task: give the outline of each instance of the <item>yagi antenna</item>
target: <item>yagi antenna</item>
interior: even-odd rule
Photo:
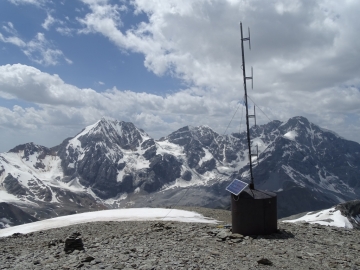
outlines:
[[[250,133],[249,126],[249,118],[250,118],[254,117],[256,122],[255,113],[255,106],[254,109],[254,115],[249,115],[248,109],[247,88],[246,81],[250,79],[252,80],[252,88],[253,86],[253,69],[251,66],[251,77],[247,77],[246,74],[245,62],[244,45],[244,41],[249,41],[249,48],[251,51],[250,34],[250,28],[248,28],[248,37],[244,39],[243,34],[242,23],[240,22],[241,43],[242,55],[242,68],[244,84],[243,83],[244,87],[245,96],[244,94],[245,99],[246,115],[247,137],[248,146],[249,154],[249,165],[251,181],[249,185],[250,189],[254,189],[254,187],[253,166],[251,156],[252,158],[251,147]],[[256,154],[257,156],[258,154],[258,149]]]

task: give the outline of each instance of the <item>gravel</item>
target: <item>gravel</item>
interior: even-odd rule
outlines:
[[[25,234],[16,234],[10,237],[0,238],[0,269],[158,269],[332,269],[360,269],[360,231],[306,224],[279,223],[279,232],[270,235],[244,236],[232,233],[226,226],[210,224],[155,221],[125,221],[123,222],[99,222],[89,223]],[[208,217],[215,218],[221,221],[225,224],[230,223],[231,216],[229,211],[194,207],[185,207],[180,209],[196,211]],[[68,247],[71,242],[77,242],[76,246]],[[66,252],[64,243],[68,243]]]

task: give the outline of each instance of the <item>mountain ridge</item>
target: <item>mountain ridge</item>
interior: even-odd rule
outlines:
[[[7,195],[7,202],[19,204],[30,213],[40,212],[38,218],[68,213],[98,209],[137,206],[160,206],[173,205],[176,200],[180,204],[229,208],[229,197],[224,187],[235,177],[249,182],[246,132],[220,135],[207,126],[185,126],[156,141],[143,130],[128,122],[102,118],[92,125],[85,128],[72,138],[67,138],[57,146],[49,148],[31,143],[16,146],[6,153],[0,153],[0,192]],[[326,131],[302,117],[294,117],[285,122],[275,120],[263,125],[250,127],[252,148],[258,147],[259,155],[254,161],[255,188],[276,191],[278,195],[280,217],[296,213],[293,211],[317,210],[360,197],[360,182],[357,177],[360,171],[360,147],[358,143],[345,140],[330,131]],[[187,191],[186,197],[181,199],[178,194]],[[306,197],[306,203],[300,201]]]

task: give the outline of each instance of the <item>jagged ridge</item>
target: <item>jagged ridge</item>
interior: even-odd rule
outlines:
[[[159,140],[155,140],[131,123],[103,118],[94,124],[87,127],[74,137],[67,139],[60,145],[50,149],[33,143],[17,146],[8,152],[0,154],[0,191],[8,196],[7,200],[19,203],[53,206],[60,205],[69,211],[80,211],[90,208],[95,209],[112,206],[171,204],[183,188],[189,188],[188,198],[182,204],[208,205],[224,207],[224,202],[227,197],[224,187],[232,178],[237,177],[248,181],[248,169],[246,133],[238,133],[222,136],[206,126],[192,127],[186,126]],[[360,197],[360,183],[358,179],[360,164],[360,145],[342,138],[311,123],[305,117],[294,117],[285,122],[275,121],[251,128],[252,146],[257,145],[259,150],[258,162],[254,159],[255,187],[279,192],[279,215],[292,214],[296,211],[315,210]],[[53,211],[61,211],[53,207]],[[215,194],[219,199],[214,200]]]

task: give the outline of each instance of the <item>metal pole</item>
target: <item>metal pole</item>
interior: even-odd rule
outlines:
[[[252,159],[251,150],[251,143],[250,139],[249,122],[248,107],[247,94],[246,77],[245,64],[244,49],[243,40],[244,42],[243,34],[242,23],[240,22],[241,41],[242,57],[243,77],[244,85],[245,97],[246,117],[247,133],[247,137],[249,153],[250,173],[251,179],[250,186],[249,184],[250,189],[254,189],[254,181],[252,167],[252,162],[251,157]]]

